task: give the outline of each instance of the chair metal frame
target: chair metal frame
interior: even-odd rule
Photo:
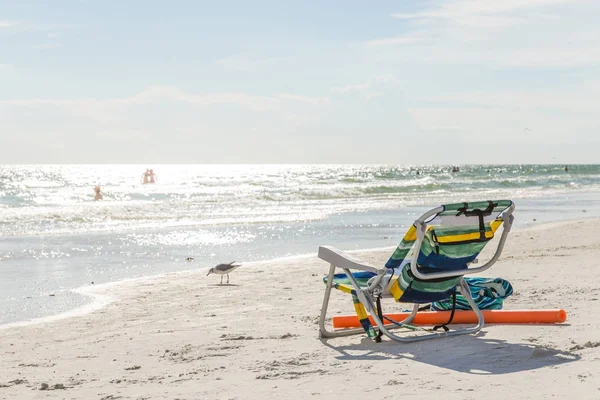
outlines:
[[[391,339],[398,342],[412,342],[444,337],[475,333],[479,332],[483,328],[485,323],[483,314],[472,299],[469,287],[464,279],[464,275],[482,272],[488,269],[497,261],[501,254],[514,220],[514,214],[515,204],[513,203],[497,217],[503,221],[503,231],[494,255],[488,262],[481,266],[462,270],[458,273],[454,271],[424,274],[418,270],[417,263],[420,248],[426,233],[428,219],[444,211],[444,206],[437,207],[425,213],[414,222],[417,232],[417,236],[411,261],[411,273],[419,279],[428,280],[451,277],[463,276],[456,288],[465,298],[477,316],[478,321],[475,326],[446,332],[438,332],[415,336],[399,336],[389,331],[396,326],[386,327],[376,312],[376,296],[384,293],[382,282],[388,271],[388,268],[377,268],[355,257],[330,246],[319,246],[318,257],[330,263],[330,267],[319,322],[319,329],[321,338],[332,338],[364,333],[363,328],[355,328],[336,330],[330,330],[325,327],[325,322],[336,268],[342,269],[352,284],[358,298],[372,318],[380,331]],[[362,271],[368,271],[377,274],[367,288],[361,288],[352,274],[351,269]],[[413,310],[409,316],[398,323],[399,325],[412,323],[419,310],[419,304],[414,304]]]

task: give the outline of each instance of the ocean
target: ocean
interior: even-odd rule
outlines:
[[[600,217],[600,165],[570,165],[566,172],[563,165],[459,165],[460,171],[453,174],[449,165],[394,166],[389,165],[2,165],[0,172],[0,325],[54,315],[90,303],[91,299],[77,292],[78,288],[126,279],[192,269],[204,269],[221,262],[237,261],[241,263],[315,253],[319,244],[330,244],[343,249],[359,249],[395,246],[407,228],[423,212],[442,203],[508,198],[516,202],[516,228],[547,222]],[[158,183],[142,185],[142,175],[147,168],[154,168]],[[94,188],[100,185],[104,198],[94,202]]]

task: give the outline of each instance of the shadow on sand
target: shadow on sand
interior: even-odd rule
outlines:
[[[505,374],[563,364],[579,360],[579,355],[545,346],[519,343],[510,343],[504,340],[490,339],[485,338],[485,333],[480,332],[477,336],[460,336],[421,342],[407,343],[399,343],[384,339],[382,343],[376,343],[366,337],[358,344],[339,346],[333,344],[339,339],[321,339],[324,345],[340,353],[335,359],[346,361],[361,360],[411,360],[459,372],[471,374]]]

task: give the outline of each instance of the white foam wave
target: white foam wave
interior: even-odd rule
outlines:
[[[155,166],[159,181],[154,185],[140,185],[140,176],[147,166],[56,166],[0,166],[0,208],[0,235],[57,234],[191,225],[201,227],[210,225],[271,223],[318,220],[336,213],[460,201],[468,198],[549,196],[570,191],[600,190],[600,168],[590,167],[579,175],[565,174],[559,166],[462,166],[460,174],[452,174],[446,166],[327,165],[233,165],[191,166],[173,165]],[[94,202],[92,189],[97,184],[102,187],[104,201]]]

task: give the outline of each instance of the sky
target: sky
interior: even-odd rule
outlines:
[[[0,163],[375,163],[398,164],[530,163],[599,163],[600,148],[600,24],[600,0],[454,0],[418,1],[298,0],[214,1],[92,0],[0,0]]]

